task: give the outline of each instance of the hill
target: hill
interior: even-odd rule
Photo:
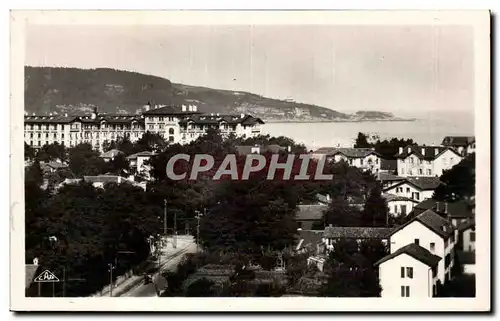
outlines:
[[[90,112],[94,106],[98,106],[101,112],[116,113],[138,113],[148,101],[157,104],[196,104],[199,111],[209,113],[227,113],[232,114],[249,113],[269,121],[275,120],[320,121],[336,120],[338,121],[363,120],[359,114],[351,115],[319,106],[294,102],[295,101],[272,99],[250,93],[191,86],[173,83],[167,79],[159,77],[132,72],[104,68],[94,69],[60,68],[50,67],[25,67],[25,109],[27,113],[47,114],[51,112],[76,114]]]

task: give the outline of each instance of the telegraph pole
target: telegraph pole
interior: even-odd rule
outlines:
[[[174,226],[173,243],[173,247],[176,248],[177,244],[177,211],[174,211]]]
[[[112,297],[113,283],[113,277],[112,279],[113,273],[113,269],[115,269],[115,267],[112,263],[108,263],[108,267],[109,267],[108,271],[110,272],[110,297]]]

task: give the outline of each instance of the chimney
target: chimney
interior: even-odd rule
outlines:
[[[33,265],[38,266],[38,262],[39,262],[38,258],[35,257],[33,260]]]
[[[151,103],[149,102],[144,106],[145,110],[145,111],[149,111],[151,107]]]
[[[185,112],[186,110],[186,106],[184,105],[182,105],[182,112]]]
[[[197,112],[197,106],[195,105],[193,105],[193,111],[196,112]]]
[[[242,113],[240,116],[242,118],[244,118],[245,114]]]
[[[188,111],[192,111],[192,105],[188,105]]]
[[[214,113],[211,113],[210,116],[214,116]]]
[[[424,157],[425,155],[425,148],[422,148],[422,152],[421,152]]]
[[[333,224],[329,224],[329,227],[333,227]]]
[[[437,202],[436,205],[436,212],[440,212],[440,202]]]
[[[66,113],[63,115],[66,117],[69,115]]]
[[[215,115],[218,117],[221,115],[218,113]]]
[[[448,214],[448,204],[446,201],[444,204],[444,213],[447,214]]]
[[[291,151],[291,146],[288,146],[287,149],[290,154]]]
[[[411,153],[411,147],[408,147],[408,153]]]
[[[403,152],[403,147],[399,147],[399,154],[402,154]]]
[[[436,157],[439,153],[439,149],[437,148],[435,148],[435,155]]]
[[[327,203],[328,202],[332,201],[331,200],[330,194],[326,194]]]

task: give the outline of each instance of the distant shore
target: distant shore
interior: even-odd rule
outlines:
[[[269,123],[350,123],[373,122],[413,122],[419,119],[413,118],[396,118],[394,119],[372,119],[352,120],[348,119],[330,120],[331,119],[324,120],[320,119],[316,120],[310,120],[288,119],[263,119],[264,122]]]

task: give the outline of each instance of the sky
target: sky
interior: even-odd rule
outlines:
[[[318,105],[345,112],[354,112],[358,110],[375,110],[392,112],[398,115],[451,111],[473,113],[474,105],[473,35],[470,26],[411,26],[267,25],[248,25],[226,26],[222,25],[170,26],[56,26],[38,25],[27,27],[25,64],[31,66],[59,66],[83,68],[105,67],[132,71],[164,77],[176,83],[256,93],[270,98],[287,99]]]

